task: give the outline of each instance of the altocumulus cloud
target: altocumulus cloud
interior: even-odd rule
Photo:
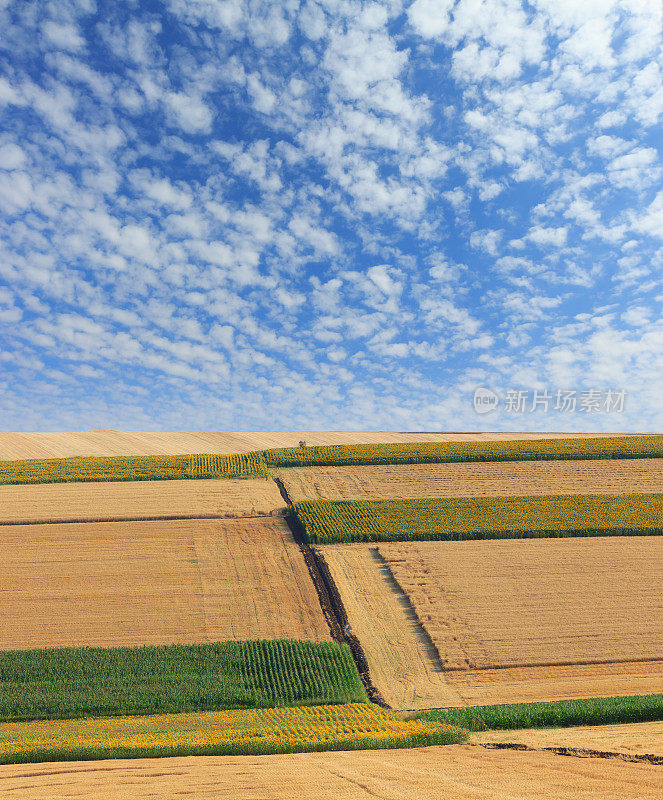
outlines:
[[[662,10],[660,0],[382,0],[374,3],[355,0],[133,0],[0,0],[0,426],[6,430],[91,428],[232,429],[263,428],[399,429],[450,428],[662,429],[663,421],[663,207],[661,149],[663,139]],[[479,384],[503,393],[513,389],[627,389],[629,398],[624,415],[494,415],[479,422],[472,409],[471,392]]]

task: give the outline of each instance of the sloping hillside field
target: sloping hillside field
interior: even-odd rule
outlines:
[[[494,498],[490,497],[368,501],[306,501],[294,504],[292,512],[309,542],[322,543],[378,541],[445,540],[555,537],[607,535],[649,535],[663,533],[663,494],[623,494],[619,495],[561,495]]]
[[[585,765],[552,752],[498,752],[499,737],[464,747],[411,749],[393,758],[385,748],[410,748],[466,741],[468,729],[661,721],[663,714],[663,435],[559,436],[541,434],[273,433],[100,433],[0,435],[0,763],[227,754],[208,773],[191,758],[174,778],[168,767],[109,768],[122,796],[168,796],[408,798],[471,797],[658,797],[652,771],[659,762],[638,743],[637,764],[609,761]],[[73,796],[114,796],[103,775],[109,766],[71,765],[55,771],[1,767],[0,788],[17,797]],[[382,750],[320,759],[264,755],[320,750]],[[517,735],[521,747],[545,747],[546,740]],[[582,750],[582,737],[570,735],[568,741]],[[305,769],[319,777],[310,784]]]
[[[0,526],[0,649],[90,645],[108,647],[121,645],[195,643],[235,640],[295,638],[318,641],[328,639],[330,633],[301,553],[281,516],[251,519],[84,523]]]
[[[266,516],[283,508],[284,503],[276,484],[269,479],[194,480],[184,480],[93,483],[72,483],[13,485],[0,486],[0,523],[10,523],[161,519],[184,518]]]
[[[602,494],[663,493],[663,459],[642,459],[501,462],[481,462],[389,465],[297,467],[277,469],[273,473],[282,481],[292,502],[323,500],[375,500],[454,497],[509,496],[562,494]]]
[[[526,540],[388,543],[326,546],[323,550],[348,612],[362,642],[378,689],[398,707],[449,706],[659,692],[663,691],[663,602],[659,591],[663,580],[663,540],[659,537],[600,537]],[[380,623],[388,595],[397,599],[402,609],[401,623],[410,635],[398,634]]]
[[[314,446],[269,449],[232,455],[211,455],[204,453],[184,455],[90,457],[75,457],[64,459],[49,459],[0,461],[0,484],[90,481],[163,480],[264,475],[269,468],[279,467],[464,462],[631,459],[663,457],[663,436],[652,435],[595,438],[470,441],[452,441]]]

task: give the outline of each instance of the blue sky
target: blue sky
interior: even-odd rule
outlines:
[[[219,0],[0,2],[0,430],[128,429],[663,430],[663,80],[662,12],[660,0],[419,0],[402,2]],[[472,403],[477,386],[493,390],[499,398],[495,411],[477,416]],[[623,413],[581,399],[626,391]],[[556,392],[575,393],[576,409],[554,410]],[[524,410],[508,409],[507,397],[527,392]],[[552,400],[531,409],[534,391]]]

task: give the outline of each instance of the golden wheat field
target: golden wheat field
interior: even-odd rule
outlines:
[[[654,693],[663,691],[662,643],[660,586],[663,557],[660,537],[610,538],[559,539],[330,545],[322,549],[345,605],[351,625],[364,646],[374,682],[390,704],[401,709],[541,701],[574,698]]]
[[[663,538],[655,536],[449,542],[425,542],[379,545],[379,551],[431,637],[447,670],[452,669],[517,667],[646,660],[663,653],[663,599],[660,592],[663,581]]]
[[[274,481],[255,478],[250,479],[147,481],[127,482],[8,485],[0,486],[0,523],[141,519],[172,517],[232,517],[269,515],[284,507],[284,502]]]
[[[74,800],[127,800],[152,800],[156,798],[191,797],[201,800],[292,800],[303,797],[318,800],[445,800],[594,800],[659,800],[663,792],[663,770],[658,766],[612,759],[564,757],[550,752],[489,750],[475,744],[413,749],[255,756],[223,756],[56,763],[0,766],[0,794],[18,800],[53,800],[64,797]]]
[[[487,731],[472,734],[472,742],[501,742],[518,743],[537,749],[548,747],[563,747],[589,749],[605,752],[642,755],[652,755],[663,757],[663,721],[653,722],[537,729]]]
[[[0,650],[71,645],[105,646],[202,642],[264,638],[328,639],[329,631],[301,553],[282,517],[254,519],[83,523],[0,526]]]
[[[586,494],[663,493],[663,459],[564,461],[487,462],[353,466],[290,467],[273,470],[273,474],[282,480],[292,502],[315,500],[373,500],[460,497],[543,495],[558,494]]]
[[[435,433],[302,431],[288,432],[140,432],[108,430],[54,433],[0,433],[0,460],[55,458],[86,456],[170,455],[196,453],[240,453],[270,448],[297,447],[301,440],[310,445],[323,445],[365,443],[386,443],[444,441],[490,441],[494,440],[568,438],[569,433]],[[574,438],[595,438],[607,435],[627,435],[591,433],[587,434],[573,434]]]

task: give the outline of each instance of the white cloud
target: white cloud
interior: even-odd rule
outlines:
[[[59,23],[52,20],[50,20],[44,23],[42,30],[47,40],[58,48],[71,51],[77,51],[85,48],[85,42],[77,26],[72,23]]]
[[[185,132],[193,134],[210,133],[212,128],[213,114],[210,108],[204,103],[200,97],[183,92],[170,92],[165,95],[164,99],[171,121]]]

